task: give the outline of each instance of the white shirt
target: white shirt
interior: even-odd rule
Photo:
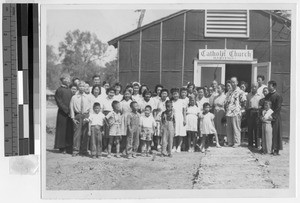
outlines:
[[[140,104],[141,98],[139,94],[135,95],[132,95],[132,100],[138,102],[136,103]]]
[[[161,111],[162,112],[166,110],[166,108],[165,104],[167,100],[169,100],[168,96],[165,101],[161,101],[163,100],[160,98],[157,105],[157,109],[160,109]]]
[[[121,110],[122,114],[129,113],[132,111],[130,105],[132,101],[131,99],[127,101],[126,100],[122,100],[120,103],[121,105]]]
[[[100,112],[97,114],[94,112],[89,115],[89,119],[91,126],[96,125],[104,126],[102,125],[104,125],[105,115],[101,112]]]
[[[100,96],[100,95],[97,97],[96,98],[93,94],[91,97],[91,106],[92,110],[93,108],[94,103],[98,102],[100,104],[100,108],[103,109],[103,97]]]
[[[113,101],[115,100],[114,97],[111,99],[108,98],[108,95],[107,97],[103,99],[103,111],[113,111],[112,104]]]
[[[114,98],[115,100],[121,102],[122,98],[123,100],[123,95],[121,94],[117,94],[119,95],[115,95]]]
[[[180,99],[183,100],[184,106],[184,108],[187,108],[189,103],[189,98],[187,97],[184,99]]]
[[[140,120],[140,124],[142,127],[151,128],[155,127],[156,125],[156,123],[153,117],[153,116],[150,115],[149,117],[143,116],[141,116]]]
[[[91,108],[91,102],[90,98],[87,94],[83,93],[83,94],[78,93],[78,94],[73,95],[70,102],[70,115],[72,119],[75,117],[75,113],[89,113]],[[81,97],[84,97],[82,98],[83,104],[81,104]],[[83,107],[83,112],[81,112],[81,107]]]
[[[263,118],[267,120],[263,122],[267,123],[271,123],[273,111],[272,109],[267,110],[269,111],[264,110],[262,113]]]
[[[263,89],[268,86],[264,85],[263,83],[261,87],[258,87],[257,91],[257,95],[258,94],[262,97],[260,98],[264,98]]]
[[[203,104],[205,103],[209,103],[209,99],[204,97],[200,100],[198,102],[197,100],[197,105],[200,111],[201,114],[203,110]]]
[[[149,105],[151,106],[152,110],[152,111],[158,107],[154,104],[156,104],[154,100],[152,99],[154,98],[150,98],[150,99],[147,103],[144,99],[140,102],[140,106],[142,113],[144,111],[146,106]]]

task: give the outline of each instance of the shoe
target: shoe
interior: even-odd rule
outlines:
[[[176,147],[173,147],[172,150],[172,152],[176,152]]]
[[[141,156],[144,157],[147,155],[144,153],[142,153]]]
[[[162,153],[161,156],[164,157],[169,156],[165,153]]]
[[[182,152],[181,151],[181,147],[178,147],[176,151],[178,153]]]
[[[111,158],[111,154],[109,154],[108,153],[107,158]]]
[[[116,158],[121,158],[120,154],[116,154]]]
[[[202,153],[205,153],[206,150],[204,148],[200,150]]]
[[[134,154],[133,153],[132,158],[137,158],[136,154]]]
[[[80,155],[83,156],[89,156],[91,155],[87,152],[84,152]]]
[[[161,145],[158,145],[157,148],[158,150],[161,149]]]
[[[171,154],[167,155],[171,158],[174,156]]]
[[[78,153],[74,153],[73,152],[72,157],[74,157],[78,156]]]
[[[192,151],[193,150],[189,149],[188,152],[191,153]]]
[[[232,148],[237,148],[238,146],[239,145],[236,144],[232,145]]]
[[[131,155],[127,155],[127,159],[132,159],[134,157]]]
[[[96,159],[97,158],[95,154],[94,156],[93,154],[92,159]]]
[[[96,158],[101,159],[102,157],[102,155],[96,155]]]
[[[216,146],[217,148],[221,148],[221,147],[218,143]]]

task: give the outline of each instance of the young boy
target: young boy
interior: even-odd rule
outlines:
[[[91,136],[91,154],[93,159],[96,158],[100,158],[102,154],[102,140],[103,126],[106,121],[105,116],[101,111],[100,113],[101,108],[100,103],[96,102],[95,102],[93,106],[93,109],[94,113],[91,113],[88,119],[87,119],[89,122],[89,131],[88,135]]]
[[[172,101],[168,100],[167,100],[165,104],[166,106],[166,110],[162,113],[161,118],[162,126],[161,124],[162,134],[162,141],[163,139],[162,146],[162,155],[172,157],[172,153],[171,153],[173,145],[173,140],[175,133],[175,118],[173,110],[173,106]],[[168,144],[168,155],[166,150]]]
[[[128,159],[132,158],[136,158],[136,153],[138,149],[139,145],[139,141],[140,127],[139,128],[140,120],[140,115],[138,112],[139,106],[138,108],[138,103],[135,101],[134,101],[130,103],[130,106],[132,110],[127,117],[127,126],[128,131],[127,140],[127,157]]]

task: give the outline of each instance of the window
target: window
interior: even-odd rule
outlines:
[[[245,38],[249,37],[249,11],[247,10],[206,10],[205,13],[205,37],[228,37],[241,38]]]

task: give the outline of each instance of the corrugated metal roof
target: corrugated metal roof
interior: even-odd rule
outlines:
[[[109,45],[113,45],[116,49],[118,45],[118,43],[117,42],[122,39],[127,37],[138,32],[154,25],[172,18],[187,12],[195,9],[190,9],[188,10],[182,10],[172,14],[165,17],[152,22],[143,26],[133,30],[120,36],[113,39],[109,41],[108,42]],[[285,17],[281,16],[276,13],[272,13],[271,11],[267,10],[259,10],[261,11],[272,15],[283,21],[284,23],[288,23],[290,26],[291,20]]]

